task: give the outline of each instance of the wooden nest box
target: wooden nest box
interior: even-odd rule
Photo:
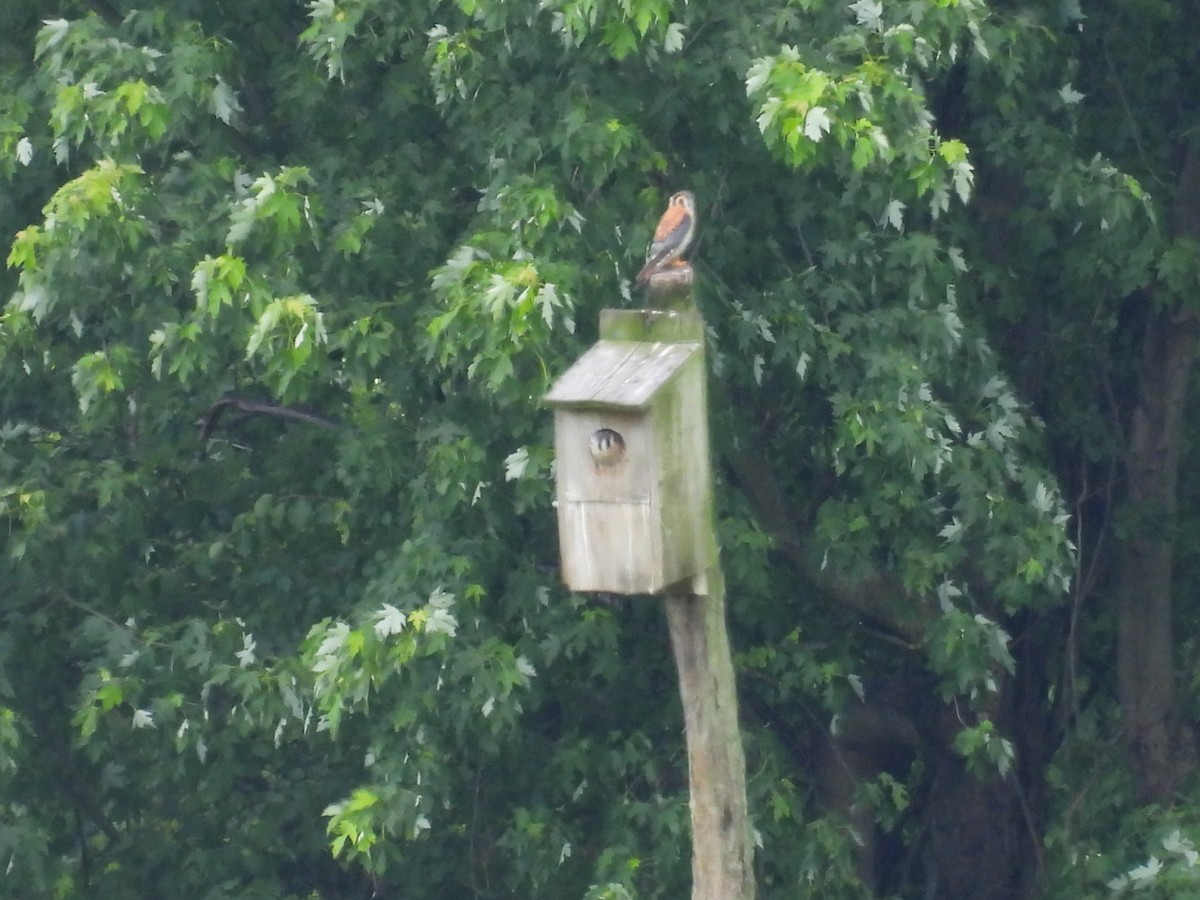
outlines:
[[[572,590],[631,594],[654,593],[689,580],[694,593],[704,593],[704,576],[714,560],[702,320],[695,314],[605,310],[602,316],[601,337],[555,384],[545,399],[555,414],[556,493],[563,578]]]

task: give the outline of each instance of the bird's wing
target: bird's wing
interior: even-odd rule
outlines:
[[[657,224],[653,237],[655,243],[667,240],[675,232],[686,232],[685,220],[690,215],[686,207],[681,204],[676,204],[668,207]]]
[[[682,206],[671,206],[660,220],[647,253],[647,260],[661,259],[676,251],[688,239],[690,232],[690,214]]]

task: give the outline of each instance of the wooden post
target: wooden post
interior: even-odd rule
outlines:
[[[689,584],[676,585],[666,592],[665,603],[684,716],[688,754],[690,807],[693,848],[693,875],[692,900],[754,900],[753,839],[749,823],[745,781],[745,763],[739,725],[735,677],[726,622],[724,581],[719,562],[712,498],[712,465],[705,465],[708,505],[702,526],[705,531],[707,570],[696,575]],[[692,269],[686,264],[651,277],[646,306],[694,310]],[[692,449],[709,460],[709,435],[707,427],[703,433],[704,446]],[[707,411],[707,389],[701,402]],[[703,332],[697,335],[703,349]]]
[[[708,574],[706,596],[684,592],[667,594],[665,602],[684,715],[688,750],[690,806],[693,841],[693,879],[692,900],[754,900],[752,835],[749,827],[745,783],[745,764],[738,722],[734,673],[726,628],[723,579],[719,567]]]

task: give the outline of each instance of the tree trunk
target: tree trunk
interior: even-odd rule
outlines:
[[[1186,395],[1197,347],[1195,323],[1156,313],[1146,326],[1137,404],[1132,417],[1126,463],[1128,532],[1119,549],[1116,593],[1118,608],[1118,671],[1121,708],[1139,796],[1142,802],[1167,802],[1185,772],[1173,725],[1174,663],[1171,619],[1173,598],[1172,585],[1178,472]]]
[[[1116,593],[1118,616],[1118,670],[1121,707],[1139,798],[1143,802],[1167,802],[1191,765],[1189,753],[1174,720],[1174,663],[1172,625],[1174,541],[1176,537],[1177,486],[1187,392],[1200,336],[1200,320],[1191,309],[1153,313],[1143,335],[1142,362],[1136,405],[1131,418],[1126,463],[1126,535],[1119,548]],[[1200,241],[1200,151],[1192,147],[1186,154],[1179,181],[1172,225],[1177,236]]]

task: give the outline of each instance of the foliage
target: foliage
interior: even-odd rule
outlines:
[[[664,196],[685,184],[700,197],[699,301],[711,328],[721,530],[740,676],[762,896],[861,896],[866,842],[904,845],[909,862],[877,867],[876,891],[919,896],[940,759],[969,768],[978,783],[1048,784],[1044,885],[1075,897],[1068,872],[1086,850],[1088,888],[1193,884],[1192,823],[1164,831],[1108,866],[1133,818],[1119,764],[1098,751],[1118,726],[1105,659],[1113,625],[1079,577],[1108,521],[1089,519],[1090,476],[1119,464],[1120,441],[1105,391],[1135,367],[1122,304],[1161,282],[1168,306],[1195,294],[1198,253],[1168,230],[1162,198],[1183,123],[1169,98],[1191,84],[1184,14],[1150,4],[1102,4],[1089,21],[1118,28],[1138,9],[1147,16],[1119,47],[1095,37],[1077,5],[928,0],[900,3],[461,0],[417,5],[361,0],[203,4],[68,3],[48,21],[39,3],[17,0],[0,11],[0,225],[8,245],[0,333],[0,511],[5,529],[0,686],[1,853],[28,896],[661,897],[682,895],[689,871],[686,757],[661,612],[650,601],[573,597],[558,586],[549,419],[539,398],[594,336],[598,309],[623,302]],[[910,699],[897,759],[865,772],[858,797],[876,836],[847,823],[813,747],[852,744],[858,711],[887,701],[889,683]],[[1030,710],[1074,722],[1058,760],[1034,772],[1012,691],[1024,683]],[[1079,758],[1103,767],[1109,805],[1080,832],[1067,814],[1085,793]],[[1030,679],[1022,666],[1041,626],[1053,649]]]

